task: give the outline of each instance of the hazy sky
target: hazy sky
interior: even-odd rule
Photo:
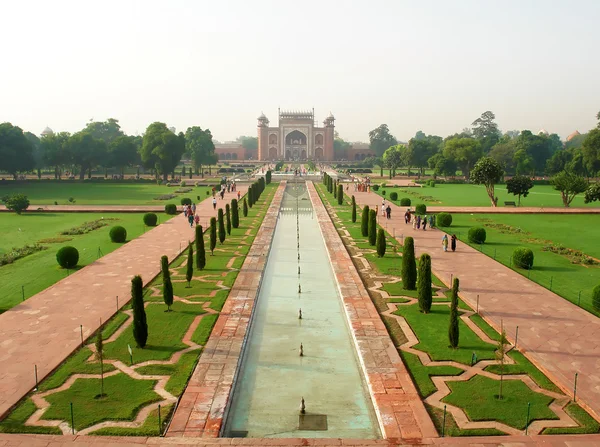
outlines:
[[[595,115],[600,109],[600,69],[599,46],[600,0],[563,0],[438,0],[352,0],[252,1],[248,0],[90,1],[4,0],[1,4],[0,122],[8,121],[38,135],[47,125],[56,130],[78,131],[91,119],[117,118],[127,133],[141,132],[153,121],[163,121],[181,131],[192,125],[210,128],[216,140],[231,140],[241,134],[256,135],[256,119],[263,110],[275,126],[278,109],[314,109],[320,122],[332,111],[340,135],[349,141],[368,141],[368,131],[385,122],[397,138],[407,141],[418,130],[443,136],[460,131],[486,110],[493,111],[502,130],[543,128],[564,138],[575,129],[583,132],[595,126]]]

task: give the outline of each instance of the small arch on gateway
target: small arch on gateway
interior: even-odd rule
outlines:
[[[315,137],[315,144],[318,145],[323,145],[323,135],[321,134],[317,134]]]
[[[269,143],[270,145],[277,144],[277,136],[276,134],[272,134],[270,135],[269,136]]]
[[[270,147],[268,155],[269,159],[275,160],[277,157],[277,148],[273,147]]]
[[[323,149],[319,147],[315,149],[315,158],[318,160],[322,160],[323,158]]]

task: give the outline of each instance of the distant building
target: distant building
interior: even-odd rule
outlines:
[[[569,135],[566,139],[567,142],[571,141],[572,139],[580,135],[581,135],[577,130],[575,131]]]
[[[237,142],[227,142],[223,143],[215,143],[215,153],[220,161],[229,160],[237,160],[256,159],[256,151],[248,151],[243,147],[241,143]]]
[[[351,146],[345,150],[343,155],[341,154],[336,154],[336,158],[345,160],[350,161],[361,161],[369,157],[373,157],[377,155],[374,150],[370,148],[370,144],[368,143],[356,142],[351,144]]]
[[[47,126],[42,132],[40,135],[42,137],[55,134],[54,133],[53,130]]]

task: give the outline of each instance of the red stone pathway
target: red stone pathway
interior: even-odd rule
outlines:
[[[480,296],[479,307],[480,313],[495,329],[499,330],[502,320],[509,340],[514,343],[516,326],[519,326],[518,349],[527,353],[529,358],[555,381],[567,395],[572,395],[575,372],[579,373],[577,385],[577,400],[600,420],[600,328],[600,319],[461,242],[455,253],[444,253],[441,244],[442,232],[438,230],[413,230],[411,225],[404,224],[403,209],[392,204],[392,219],[386,221],[389,230],[391,225],[397,238],[402,233],[415,239],[415,248],[418,255],[425,252],[431,254],[433,271],[445,284],[450,284],[452,275],[461,279],[461,297],[475,309],[478,294]],[[358,205],[381,206],[381,197],[370,193],[353,192]]]
[[[38,377],[40,381],[63,362],[62,361],[81,345],[81,330],[85,339],[98,329],[101,321],[105,322],[117,311],[116,300],[118,295],[120,307],[130,299],[130,280],[135,275],[140,274],[146,284],[160,272],[160,258],[164,253],[172,260],[194,237],[194,231],[182,216],[178,215],[39,293],[19,305],[0,315],[0,418],[35,386],[34,365],[37,365]],[[201,223],[216,214],[212,206],[212,197],[198,204],[197,212],[201,217]],[[218,200],[218,207],[224,207],[235,194],[226,194],[226,200]],[[248,186],[237,185],[243,195]]]

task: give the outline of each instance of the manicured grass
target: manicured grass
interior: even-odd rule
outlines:
[[[598,216],[590,215],[494,215],[486,214],[476,215],[454,214],[453,225],[447,231],[456,233],[462,243],[467,243],[467,232],[471,226],[485,226],[487,234],[487,241],[483,246],[475,245],[477,249],[507,266],[574,303],[593,313],[600,315],[591,305],[591,296],[593,288],[600,283],[600,265],[590,265],[572,264],[567,257],[541,249],[547,244],[560,244],[566,247],[579,250],[592,257],[600,260],[600,240],[597,236]],[[531,271],[515,267],[511,260],[514,249],[521,246],[529,248],[534,252],[534,265]]]
[[[511,350],[507,355],[517,363],[513,365],[509,364],[504,364],[504,374],[527,374],[541,387],[550,391],[561,393],[561,390],[539,370],[519,351]],[[485,368],[485,370],[499,375],[501,371],[501,365],[491,365]]]
[[[57,427],[49,427],[33,426],[23,425],[36,410],[35,404],[31,400],[27,399],[19,404],[4,420],[0,421],[0,433],[19,433],[42,434],[49,434],[62,435],[62,431]]]
[[[168,203],[173,203],[180,205],[181,198],[187,197],[196,203],[198,195],[201,201],[210,195],[205,194],[212,189],[207,187],[194,187],[194,182],[216,184],[216,180],[186,179],[187,184],[186,188],[193,188],[189,193],[176,193],[181,187],[171,187],[148,183],[109,183],[105,184],[96,182],[92,183],[75,181],[47,182],[48,181],[8,182],[0,185],[0,197],[17,193],[25,194],[29,199],[33,209],[37,205],[53,205],[55,201],[60,205],[70,205],[69,198],[74,198],[74,205],[164,205]],[[177,197],[169,200],[155,200],[158,196],[175,193]]]
[[[166,391],[176,396],[179,396],[185,388],[196,363],[200,355],[200,350],[195,350],[183,354],[177,363],[173,364],[159,365],[151,365],[139,368],[137,370],[140,374],[149,375],[166,375],[171,376],[165,387]]]
[[[524,430],[526,425],[527,411],[527,404],[530,403],[530,421],[545,419],[558,419],[555,413],[549,409],[548,405],[552,402],[553,398],[534,392],[521,381],[505,380],[503,384],[502,400],[497,398],[499,391],[499,381],[494,380],[478,375],[467,381],[459,382],[448,382],[451,393],[441,401],[462,408],[471,421],[498,421],[517,429]]]
[[[192,341],[200,345],[205,345],[209,337],[213,327],[216,322],[218,318],[218,314],[210,314],[204,316],[200,322],[197,328],[192,337]]]
[[[75,427],[77,431],[106,420],[132,420],[141,408],[150,403],[161,400],[160,396],[152,390],[157,381],[149,380],[136,380],[122,373],[104,378],[104,388],[106,396],[102,398],[95,398],[100,393],[101,379],[78,379],[69,389],[45,397],[50,406],[43,415],[44,420],[57,420],[70,421],[70,403],[73,404]]]
[[[413,210],[416,204],[421,203],[434,206],[491,206],[491,202],[483,185],[461,184],[438,184],[434,187],[425,186],[421,187],[389,187],[381,188],[376,193],[381,196],[382,190],[386,190],[385,200],[389,199],[389,194],[394,191],[398,193],[398,201],[393,202],[399,204],[400,199],[406,197],[411,198]],[[554,190],[551,185],[535,185],[526,198],[521,197],[521,207],[564,207],[559,192]],[[507,192],[506,185],[496,185],[495,190],[499,206],[504,206],[504,201],[511,201],[518,202],[517,197]],[[600,202],[585,204],[583,194],[579,194],[571,203],[571,207],[600,207]]]
[[[430,415],[439,434],[444,433],[444,436],[460,437],[467,436],[499,436],[506,435],[506,433],[492,428],[486,429],[460,429],[457,425],[455,420],[450,412],[446,412],[445,423],[444,429],[441,428],[444,423],[444,411],[441,409],[425,403],[426,408]]]
[[[463,370],[452,366],[434,366],[430,367],[424,366],[418,356],[408,352],[400,351],[401,356],[410,373],[412,378],[415,383],[422,398],[426,398],[438,390],[431,379],[432,376],[454,376],[463,373]]]
[[[173,405],[167,405],[161,408],[161,426],[159,432],[158,409],[152,411],[141,426],[137,428],[111,427],[102,428],[91,433],[91,435],[116,436],[159,436],[161,432],[164,432],[168,423],[168,417],[173,409]]]
[[[0,232],[3,236],[0,240],[0,255],[14,247],[21,247],[44,239],[57,238],[72,238],[58,243],[43,243],[48,249],[37,252],[14,262],[0,267],[0,312],[10,309],[22,301],[22,287],[26,299],[43,290],[67,276],[67,270],[60,268],[56,260],[56,253],[62,246],[71,245],[79,250],[79,258],[78,269],[98,260],[98,256],[103,256],[124,245],[111,242],[109,236],[110,227],[117,225],[126,227],[128,240],[132,240],[148,230],[143,226],[142,214],[130,213],[115,214],[107,213],[35,213],[18,215],[10,213],[0,213]],[[110,224],[82,235],[60,236],[60,232],[77,226],[85,222],[104,218],[117,218],[108,222]]]
[[[541,434],[577,434],[600,433],[600,423],[593,418],[584,410],[580,406],[572,402],[565,407],[565,411],[576,421],[581,425],[578,427],[550,428],[545,429]]]
[[[499,341],[500,337],[499,333],[492,328],[479,314],[474,314],[469,317],[471,321],[475,323],[489,338],[495,341]]]
[[[384,283],[381,289],[387,293],[392,296],[403,296],[415,298],[418,298],[418,290],[407,290],[403,288],[402,282],[397,282],[395,283]],[[437,287],[432,286],[432,289],[434,300],[436,295],[436,291],[439,290]],[[398,275],[401,272],[397,272]]]
[[[104,327],[102,331],[102,336],[103,340],[106,340],[112,336],[121,326],[128,318],[127,314],[120,312],[113,317]],[[129,306],[126,307],[129,308]]]

